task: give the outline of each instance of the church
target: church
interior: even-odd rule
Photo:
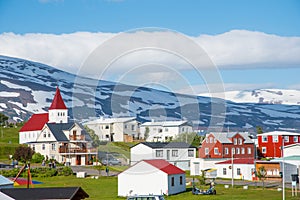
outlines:
[[[68,116],[68,109],[65,104],[61,95],[59,88],[57,87],[55,95],[47,113],[33,114],[30,118],[19,131],[19,144],[27,144],[36,152],[40,153],[49,159],[54,159],[59,162],[71,165],[88,165],[93,157],[97,156],[97,150],[91,146],[92,141],[89,134],[85,130],[79,123],[69,121]]]

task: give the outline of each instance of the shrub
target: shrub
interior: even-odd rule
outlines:
[[[34,153],[31,159],[31,162],[34,163],[42,163],[42,161],[46,158],[44,156],[39,153]]]

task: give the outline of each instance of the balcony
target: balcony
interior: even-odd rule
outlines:
[[[85,136],[83,135],[69,135],[70,140],[75,141],[84,141],[85,140]]]
[[[66,146],[62,146],[60,147],[59,148],[59,153],[85,153],[89,152],[87,150],[87,148],[69,148]]]

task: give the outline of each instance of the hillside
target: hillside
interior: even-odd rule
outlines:
[[[55,88],[59,86],[63,97],[69,109],[70,116],[78,121],[84,121],[88,119],[103,116],[107,117],[130,116],[135,116],[142,122],[153,119],[160,120],[167,120],[186,119],[193,122],[194,126],[204,128],[214,128],[236,130],[253,131],[256,126],[262,126],[265,131],[280,129],[287,129],[300,130],[300,105],[241,103],[237,103],[216,98],[178,94],[144,87],[139,87],[127,85],[101,80],[96,80],[77,76],[43,64],[21,59],[0,56],[0,111],[15,121],[20,121],[27,120],[33,113],[46,112],[55,93]]]

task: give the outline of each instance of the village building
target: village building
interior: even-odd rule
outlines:
[[[146,195],[150,194],[155,195],[170,195],[175,194],[186,191],[186,182],[185,171],[184,171],[168,162],[162,159],[157,159],[155,160],[144,160],[140,161],[134,165],[122,172],[118,176],[118,196],[123,196]]]
[[[253,141],[249,138],[248,133],[240,132],[242,133],[236,132],[220,132],[216,133],[210,132],[212,133],[207,134],[201,145],[199,149],[199,157],[202,158],[208,159],[208,158],[212,159],[237,158],[254,158],[255,152],[255,146]]]
[[[189,121],[166,121],[160,122],[153,121],[149,122],[146,122],[140,125],[140,132],[143,138],[146,138],[147,143],[148,142],[166,142],[170,141],[175,138],[180,134],[185,133],[192,133],[193,131],[193,127],[187,122]]]
[[[272,132],[268,132],[260,134],[258,134],[258,148],[261,155],[261,156],[269,158],[277,158],[282,157],[282,146],[289,148],[296,149],[299,147],[297,146],[290,146],[292,145],[300,143],[300,134],[298,133],[282,131],[274,131]],[[289,155],[297,154],[297,152],[289,151],[287,150],[287,154],[289,152]]]
[[[68,117],[68,110],[61,96],[59,88],[57,88],[56,92],[48,113],[37,114],[33,114],[31,118],[24,125],[20,130],[19,135],[19,144],[27,144],[36,152],[40,153],[49,159],[54,159],[59,162],[74,165],[88,165],[92,158],[97,154],[96,150],[92,148],[91,143],[92,142],[90,136],[80,124],[76,122],[69,122]]]
[[[94,130],[95,134],[98,135],[100,141],[117,142],[130,142],[135,138],[140,139],[140,132],[139,128],[140,124],[136,119],[135,117],[130,117],[110,118],[106,118],[100,117],[100,118],[92,121],[86,122],[84,125],[93,130]]]
[[[243,180],[247,180],[251,181],[254,180],[255,174],[255,163],[253,158],[247,159],[240,158],[238,159],[231,159],[221,162],[219,162],[215,164],[217,171],[217,177],[220,178],[226,178],[228,179],[233,177],[235,179]]]
[[[183,142],[142,142],[135,145],[130,148],[130,153],[131,159],[130,164],[133,165],[142,160],[147,159],[163,159],[169,162],[183,170],[189,170],[190,168],[190,160],[196,157],[196,148],[187,143]]]

